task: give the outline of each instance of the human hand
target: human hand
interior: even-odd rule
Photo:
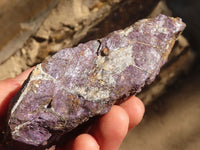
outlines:
[[[144,106],[140,99],[134,96],[132,96],[119,105],[114,105],[109,112],[98,119],[86,133],[81,134],[75,138],[70,140],[64,146],[57,149],[58,150],[117,150],[125,137],[128,131],[137,125],[141,120],[143,116],[144,112]],[[2,128],[8,108],[9,103],[12,98],[20,88],[25,79],[28,77],[33,68],[31,68],[19,75],[15,78],[0,81],[0,128]]]

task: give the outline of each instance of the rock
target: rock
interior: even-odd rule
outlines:
[[[156,5],[159,0],[125,0],[74,0],[47,0],[41,3],[40,0],[28,0],[24,1],[18,0],[13,0],[16,2],[4,1],[6,5],[2,5],[0,0],[0,13],[3,17],[0,21],[1,34],[0,37],[0,80],[17,76],[19,74],[23,71],[43,61],[46,57],[50,56],[64,47],[72,47],[83,41],[84,42],[103,37],[112,31],[127,27],[139,19],[146,17]],[[96,25],[103,21],[108,23],[97,27],[101,28],[98,35],[92,32],[92,31],[96,30]],[[25,17],[28,20],[22,21],[21,19]],[[90,39],[86,38],[86,34],[90,36]],[[37,54],[37,56],[32,56],[32,53]],[[51,7],[47,4],[51,1]],[[30,13],[23,13],[28,11]]]
[[[43,149],[51,146],[57,142],[65,134],[71,131],[94,116],[103,115],[109,111],[113,104],[119,103],[131,95],[140,92],[145,83],[151,83],[159,72],[161,66],[165,63],[170,52],[177,37],[184,30],[185,25],[180,18],[173,18],[162,15],[152,19],[144,19],[137,22],[133,25],[123,30],[114,31],[106,37],[99,40],[93,40],[83,44],[79,44],[77,47],[64,49],[60,51],[37,66],[23,85],[21,89],[11,102],[10,111],[8,116],[7,145],[16,149],[20,149],[23,144],[29,147],[25,149]]]
[[[142,92],[138,93],[137,95],[143,102],[145,106],[149,105],[154,101],[158,99],[165,93],[168,92],[168,88],[173,87],[173,84],[176,84],[177,80],[183,75],[188,73],[192,65],[194,64],[195,56],[194,52],[192,51],[190,46],[187,40],[182,36],[180,36],[176,42],[168,58],[168,60],[166,64],[161,69],[159,74],[152,84],[149,85],[142,89]]]

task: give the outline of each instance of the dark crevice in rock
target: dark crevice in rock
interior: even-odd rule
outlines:
[[[33,40],[34,38],[37,42],[41,43],[46,41],[46,39],[41,37],[33,36]]]
[[[47,106],[47,107],[49,110],[52,106],[52,98]]]

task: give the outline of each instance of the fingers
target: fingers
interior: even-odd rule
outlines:
[[[101,150],[117,150],[125,137],[128,131],[129,130],[134,127],[141,121],[145,111],[144,106],[142,102],[138,97],[133,96],[128,99],[118,106],[114,105],[112,108],[106,115],[102,116],[92,129],[91,133],[96,139],[99,145]]]
[[[23,84],[23,83],[28,77],[31,72],[35,67],[31,67],[33,68],[30,68],[27,70],[23,72],[16,77],[15,78],[15,79],[18,83]]]
[[[100,146],[98,144],[96,140],[92,135],[84,133],[85,134],[81,134],[74,139],[72,139],[69,141],[67,141],[66,145],[65,145],[61,147],[56,149],[57,150],[100,150]]]
[[[128,115],[124,109],[119,106],[114,105],[111,109],[106,115],[102,116],[92,130],[91,133],[96,139],[97,140],[101,150],[118,150],[119,147],[121,143],[126,135],[128,130],[129,120]]]
[[[17,78],[12,78],[1,81],[0,82],[0,126],[1,126],[5,116],[6,112],[7,112],[10,101],[12,98],[17,92],[20,88],[25,79],[26,79],[32,70],[34,68],[31,68],[29,69],[16,77]]]
[[[9,105],[11,99],[16,93],[20,88],[21,86],[22,85],[15,80],[13,79],[5,79],[7,80],[0,81],[0,125],[2,124],[2,120],[3,121]]]
[[[66,149],[70,149],[75,150],[77,149],[82,150],[81,147],[84,149],[93,150],[99,149],[102,150],[118,150],[118,149],[120,145],[127,133],[127,131],[136,126],[142,119],[144,112],[145,111],[144,106],[141,100],[134,96],[133,96],[128,99],[118,106],[114,105],[110,111],[99,119],[100,120],[96,121],[92,128],[89,132],[89,134],[83,134],[79,135],[76,139],[69,142],[65,148]],[[89,145],[88,143],[89,140]]]
[[[108,113],[103,116],[97,121],[89,132],[89,134],[82,134],[75,138],[75,140],[70,144],[68,143],[65,148],[62,148],[62,150],[68,149],[75,150],[118,150],[119,147],[121,143],[126,135],[128,130],[129,120],[128,115],[125,110],[122,107],[114,105]]]
[[[74,141],[73,146],[73,150],[99,150],[100,148],[95,138],[92,136],[88,134],[82,134],[78,136]]]
[[[120,105],[127,113],[129,117],[129,130],[137,125],[142,120],[145,110],[145,108],[143,102],[138,98],[134,96],[132,96],[129,98],[121,104]]]

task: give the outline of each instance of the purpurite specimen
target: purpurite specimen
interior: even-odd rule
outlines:
[[[108,112],[113,104],[118,103],[135,93],[140,92],[142,87],[147,83],[151,83],[159,72],[161,66],[165,63],[175,41],[178,36],[184,29],[185,25],[180,18],[173,18],[162,15],[152,19],[144,19],[137,22],[133,25],[123,30],[118,30],[99,40],[90,41],[84,44],[79,44],[77,47],[64,49],[60,51],[37,66],[26,81],[20,91],[12,101],[8,122],[8,145],[24,143],[38,147],[49,147],[63,135],[75,128],[93,116],[102,115]]]

